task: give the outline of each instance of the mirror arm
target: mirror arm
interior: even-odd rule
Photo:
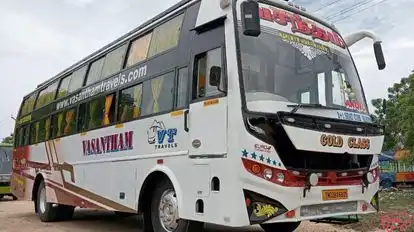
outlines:
[[[380,36],[375,33],[371,31],[366,30],[362,30],[349,35],[344,38],[344,40],[347,46],[350,47],[357,42],[365,38],[371,38],[374,42],[375,43],[380,43],[382,42]]]

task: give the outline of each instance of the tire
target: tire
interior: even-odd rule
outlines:
[[[52,222],[58,220],[58,207],[54,207],[52,204],[47,202],[46,199],[46,190],[44,181],[40,182],[38,190],[35,203],[37,207],[37,212],[38,216],[42,222]]]
[[[265,224],[261,224],[262,229],[266,232],[292,232],[296,230],[299,226],[301,222],[284,222],[286,223],[281,223]]]
[[[37,213],[39,217],[42,222],[52,222],[70,220],[73,216],[75,207],[71,206],[63,205],[48,203],[46,197],[46,190],[44,181],[42,181],[39,185],[38,192],[37,194],[35,203],[37,208]]]
[[[75,207],[71,206],[63,205],[59,205],[58,208],[58,213],[57,211],[58,216],[57,220],[61,221],[65,221],[70,220],[73,218]]]
[[[203,231],[204,223],[180,219],[178,213],[178,204],[174,188],[172,184],[169,180],[162,180],[157,186],[154,192],[153,197],[151,202],[150,213],[151,217],[152,229],[155,232],[199,232]],[[163,210],[167,215],[164,216],[164,220],[161,220],[160,213],[161,215],[161,208],[165,209]]]

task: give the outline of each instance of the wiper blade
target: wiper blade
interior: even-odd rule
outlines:
[[[294,109],[289,113],[294,113],[301,108],[308,108],[323,109],[340,110],[342,109],[335,107],[333,107],[325,106],[321,104],[304,104],[300,103],[302,104],[288,105],[286,106],[290,107],[294,107]]]

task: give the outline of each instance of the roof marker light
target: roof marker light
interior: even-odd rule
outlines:
[[[223,9],[227,8],[230,4],[230,1],[228,0],[220,0],[220,8]]]

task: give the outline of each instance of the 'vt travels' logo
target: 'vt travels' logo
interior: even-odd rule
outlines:
[[[147,132],[148,136],[148,143],[150,144],[154,144],[156,150],[157,149],[163,149],[174,148],[178,146],[174,138],[177,134],[177,128],[171,128],[167,129],[162,121],[159,121],[155,120],[150,127]]]

